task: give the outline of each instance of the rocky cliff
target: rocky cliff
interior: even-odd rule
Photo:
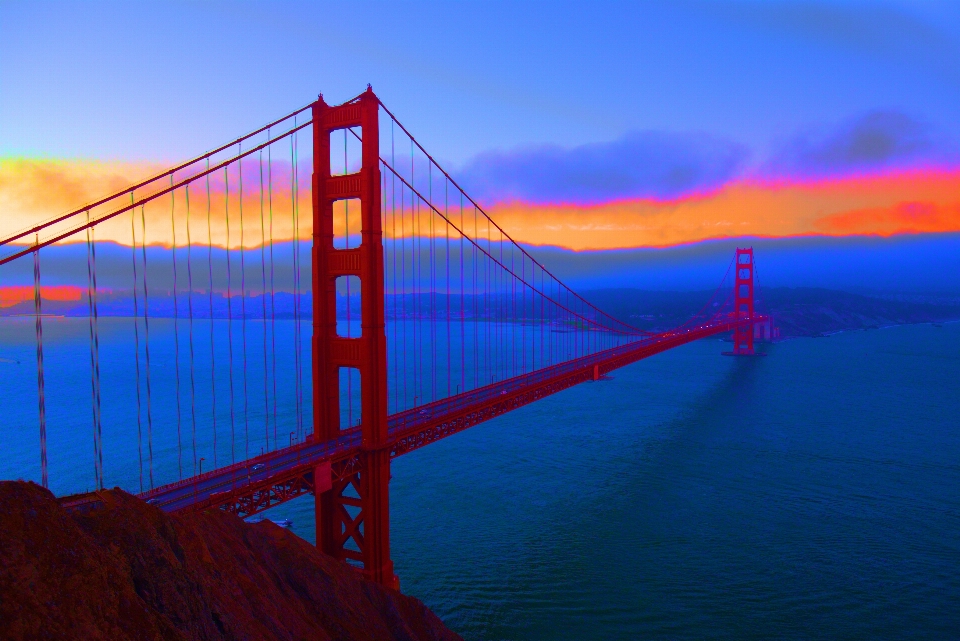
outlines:
[[[253,525],[221,512],[179,516],[167,514],[119,490],[101,492],[102,501],[85,512],[67,512],[47,490],[28,482],[0,482],[0,640],[47,639],[120,640],[124,639],[215,640],[459,640],[421,601],[376,585],[286,530],[266,521]]]

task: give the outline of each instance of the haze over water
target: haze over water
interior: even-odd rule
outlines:
[[[889,328],[766,345],[767,357],[735,359],[718,354],[729,345],[708,339],[683,346],[615,372],[612,380],[583,384],[395,460],[391,488],[392,553],[404,592],[418,597],[467,640],[782,638],[949,638],[959,629],[960,491],[960,394],[960,323]],[[78,410],[73,417],[61,408],[51,429],[51,483],[90,478],[89,358],[83,341],[86,319],[64,320],[64,340],[80,347],[51,370],[77,385]],[[114,445],[135,455],[107,460],[108,482],[136,490],[135,427],[131,424],[105,426],[106,455]],[[18,385],[5,386],[6,431],[15,431],[19,446],[36,445],[26,426],[36,410],[32,394],[15,395]],[[312,496],[276,508],[270,516],[292,518],[295,533],[314,541]],[[23,341],[3,344],[3,371],[33,367],[28,330]],[[0,478],[16,477],[17,448],[0,457]],[[281,396],[281,424],[296,420],[289,388]],[[156,444],[157,468],[171,466],[168,429],[164,444]],[[154,362],[155,386],[169,386],[169,367]],[[154,410],[169,418],[170,407]]]

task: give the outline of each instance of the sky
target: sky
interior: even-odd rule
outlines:
[[[874,252],[899,252],[898,235],[930,235],[948,257],[960,230],[960,6],[956,2],[811,0],[622,2],[308,2],[0,2],[0,226],[62,212],[158,167],[196,155],[312,101],[320,91],[331,105],[353,97],[370,82],[383,101],[519,242],[583,252],[680,247],[722,239],[885,238],[893,244],[868,244]],[[942,273],[956,266],[949,262],[934,267]]]

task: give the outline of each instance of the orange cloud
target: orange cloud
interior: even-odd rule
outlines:
[[[887,235],[905,233],[960,231],[960,171],[926,172],[914,171],[867,177],[797,182],[740,181],[729,184],[714,192],[665,201],[642,199],[591,205],[538,205],[511,203],[490,207],[490,215],[517,240],[534,244],[562,246],[573,250],[669,246],[719,238],[748,236],[777,237],[809,235]]]
[[[871,233],[887,237],[895,234],[954,231],[960,228],[960,205],[955,203],[949,206],[938,206],[929,202],[905,202],[889,208],[877,208],[849,211],[823,217],[815,223],[827,235],[843,235],[863,233],[859,230],[869,229]]]
[[[748,236],[775,237],[810,235],[876,235],[960,231],[960,170],[923,171],[915,170],[847,178],[798,181],[737,180],[711,192],[667,200],[635,199],[588,205],[542,205],[523,202],[502,203],[487,207],[491,217],[517,241],[534,245],[556,245],[576,250],[671,246],[711,239]],[[163,169],[153,164],[78,161],[0,159],[0,238],[116,191]],[[236,180],[231,176],[229,212],[231,226],[227,237],[223,175],[213,177],[209,206],[212,213],[209,232],[207,225],[207,195],[203,181],[191,188],[191,241],[197,243],[236,247],[240,246],[240,208]],[[172,201],[168,195],[146,206],[147,244],[186,243],[186,194],[181,188]],[[261,242],[261,201],[257,171],[244,169],[243,246],[256,248]],[[273,239],[288,240],[294,235],[288,166],[275,181],[273,195]],[[130,213],[96,227],[96,238],[130,245],[132,232]],[[302,177],[299,195],[299,238],[309,239],[312,228],[309,180]],[[409,237],[413,228],[408,209],[403,233],[388,219],[384,234]],[[346,210],[341,204],[334,210],[335,228],[339,233],[346,227]],[[350,232],[358,232],[355,205],[350,211]],[[135,227],[138,244],[143,240],[138,212]],[[423,234],[432,228],[420,219],[416,233]],[[263,199],[264,216],[269,216],[269,199]],[[443,227],[433,226],[433,234],[444,235]],[[476,234],[487,237],[482,223]],[[81,234],[71,240],[85,240]],[[472,223],[466,228],[473,235]]]
[[[151,175],[164,171],[164,167],[147,163],[85,161],[46,159],[0,158],[0,211],[4,214],[0,218],[0,237],[5,237],[11,229],[16,230],[70,211],[109,194],[117,192]]]
[[[80,160],[12,159],[0,159],[0,238],[6,237],[115,193],[168,169],[158,164],[109,162]],[[268,231],[272,195],[273,233],[276,240],[290,240],[293,236],[293,217],[289,165],[278,168],[273,193],[266,189],[261,202],[257,167],[244,162],[244,199],[239,199],[239,182],[235,164],[231,169],[229,209],[225,196],[227,189],[222,171],[211,175],[209,199],[205,180],[201,179],[190,185],[190,240],[195,243],[210,243],[219,247],[240,247],[259,247]],[[138,244],[143,243],[145,222],[147,245],[186,244],[188,206],[186,189],[180,188],[174,194],[161,196],[133,214],[128,212],[97,225],[95,229],[95,240],[131,244],[134,233]],[[300,212],[299,236],[306,239],[311,233],[310,181],[301,177],[302,184],[298,196]],[[130,204],[129,196],[124,195],[92,211],[94,219]],[[168,177],[136,192],[137,200],[166,188],[170,185]],[[43,238],[57,234],[82,222],[82,215],[66,223],[55,225]],[[87,238],[82,231],[66,241],[80,242]],[[264,216],[264,235],[261,235],[261,211]],[[207,220],[208,208],[211,214],[209,228]],[[176,180],[185,178],[178,174]]]

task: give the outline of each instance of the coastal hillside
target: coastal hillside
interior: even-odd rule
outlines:
[[[960,296],[880,295],[865,295],[851,292],[818,288],[799,288],[776,287],[761,289],[756,311],[772,315],[783,337],[817,336],[845,330],[870,329],[893,325],[950,321],[960,319]],[[633,289],[604,289],[584,292],[586,298],[605,311],[637,327],[652,331],[662,331],[681,325],[689,320],[692,313],[702,310],[708,312],[715,308],[708,303],[715,292],[700,291],[688,292],[648,291]],[[728,295],[725,291],[720,302]]]
[[[421,601],[378,586],[291,533],[271,523],[248,524],[233,515],[217,512],[180,516],[169,515],[119,490],[101,492],[102,502],[84,513],[66,512],[52,494],[32,482],[0,482],[0,640],[64,639],[107,640],[289,640],[452,641],[458,639]]]

